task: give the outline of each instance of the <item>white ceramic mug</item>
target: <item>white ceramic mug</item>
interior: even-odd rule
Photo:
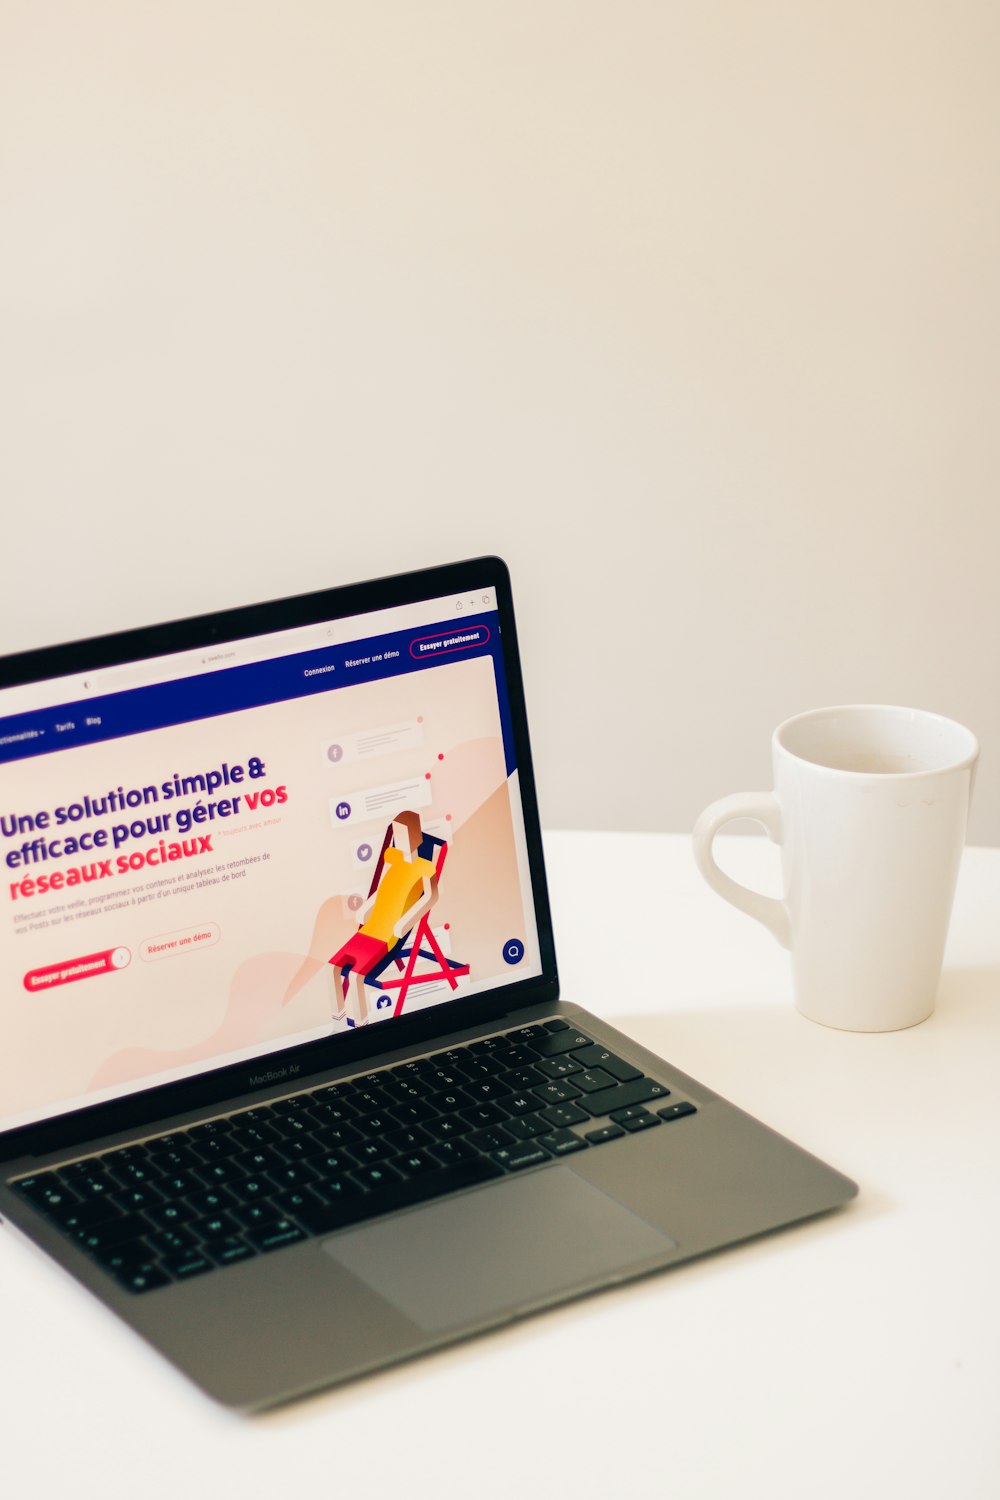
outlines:
[[[933,1011],[963,843],[979,748],[975,735],[958,723],[933,713],[899,707],[858,705],[820,709],[786,720],[772,735],[775,792],[733,794],[710,805],[700,816],[693,833],[695,858],[705,879],[724,898],[763,923],[791,953],[795,1002],[802,1014],[826,1025],[854,1031],[889,1031],[918,1024]],[[741,886],[720,869],[712,854],[714,835],[737,817],[757,820],[782,850],[784,900],[775,900]]]

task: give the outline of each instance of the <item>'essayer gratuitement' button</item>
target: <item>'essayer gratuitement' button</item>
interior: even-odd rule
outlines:
[[[65,984],[126,968],[131,960],[131,952],[126,946],[84,956],[29,971],[24,976],[23,983],[26,990],[35,993]]]
[[[482,623],[464,629],[460,628],[414,639],[410,645],[410,655],[415,659],[427,659],[434,656],[472,649],[489,643],[491,636],[490,628]]]

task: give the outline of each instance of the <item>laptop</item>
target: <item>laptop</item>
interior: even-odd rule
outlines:
[[[253,1412],[564,1302],[843,1205],[856,1185],[560,994],[508,569],[489,557],[8,657],[0,666],[0,839],[4,883],[0,1074],[0,1215],[219,1403]]]

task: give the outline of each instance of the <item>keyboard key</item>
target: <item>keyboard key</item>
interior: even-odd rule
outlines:
[[[346,1102],[324,1101],[316,1101],[309,1109],[308,1114],[316,1123],[322,1126],[344,1122],[358,1117],[359,1111]]]
[[[199,1210],[192,1207],[184,1200],[177,1200],[154,1207],[145,1213],[150,1224],[161,1230],[175,1229],[186,1225],[196,1218],[201,1216]]]
[[[231,1138],[239,1151],[250,1152],[262,1146],[269,1146],[279,1139],[278,1133],[264,1124],[252,1127],[241,1127],[232,1131]]]
[[[574,1078],[574,1084],[585,1092],[595,1092],[615,1086],[616,1081],[612,1074],[601,1069],[587,1069],[577,1074]]]
[[[310,1209],[314,1210],[322,1206],[324,1200],[308,1189],[303,1189],[277,1193],[273,1201],[274,1208],[281,1216],[297,1220],[300,1213]]]
[[[696,1106],[686,1101],[680,1101],[672,1105],[657,1110],[657,1115],[663,1120],[668,1122],[696,1113]]]
[[[521,1066],[501,1074],[498,1081],[505,1085],[511,1091],[517,1093],[523,1092],[536,1084],[544,1083],[547,1076],[532,1066]]]
[[[620,1120],[621,1127],[631,1134],[653,1127],[659,1126],[661,1122],[655,1115],[644,1112],[636,1112],[629,1118]]]
[[[502,1055],[485,1055],[478,1057],[465,1059],[463,1066],[469,1079],[479,1079],[496,1077],[506,1070]]]
[[[46,1210],[48,1217],[52,1218],[66,1232],[76,1236],[78,1231],[92,1228],[120,1215],[111,1195],[104,1198]]]
[[[114,1274],[138,1269],[142,1265],[149,1267],[156,1263],[152,1256],[156,1253],[156,1247],[147,1241],[137,1240],[118,1246],[112,1246],[93,1252],[95,1259],[107,1270]]]
[[[509,1117],[502,1105],[492,1102],[486,1102],[461,1112],[462,1117],[474,1128],[487,1126],[502,1123]]]
[[[76,1231],[74,1237],[84,1249],[93,1252],[106,1249],[113,1245],[121,1245],[128,1241],[140,1240],[148,1231],[150,1226],[146,1219],[138,1214],[132,1214],[109,1220],[91,1229]],[[150,1215],[163,1210],[152,1209]]]
[[[231,1216],[224,1213],[220,1213],[195,1221],[191,1226],[191,1231],[199,1240],[207,1242],[229,1236],[237,1232],[238,1226],[235,1220]]]
[[[439,1171],[399,1181],[377,1191],[331,1205],[321,1213],[307,1216],[300,1214],[300,1220],[313,1234],[323,1234],[385,1213],[502,1176],[502,1169],[488,1158],[477,1156],[475,1159],[441,1167]]]
[[[274,1102],[269,1108],[273,1116],[279,1119],[292,1118],[309,1106],[312,1096],[306,1092],[280,1100]]]
[[[523,1115],[532,1113],[538,1109],[538,1101],[533,1094],[520,1092],[512,1095],[506,1095],[503,1099],[503,1108],[511,1115]]]
[[[232,1209],[232,1215],[239,1225],[247,1229],[261,1226],[270,1223],[275,1216],[275,1211],[269,1201],[258,1201]]]
[[[349,1177],[361,1187],[370,1190],[377,1190],[401,1179],[400,1175],[393,1166],[387,1163],[381,1163],[373,1166],[358,1166],[349,1173]]]
[[[378,1088],[366,1088],[358,1093],[352,1102],[365,1114],[370,1114],[383,1112],[389,1109],[393,1102],[389,1094]]]
[[[394,1147],[386,1136],[363,1141],[350,1148],[350,1153],[357,1161],[363,1165],[385,1160],[397,1153]]]
[[[592,1116],[610,1114],[616,1110],[667,1096],[671,1090],[651,1079],[644,1077],[639,1079],[615,1085],[614,1087],[583,1095],[579,1102]]]
[[[123,1187],[137,1187],[159,1182],[162,1173],[152,1164],[152,1157],[148,1160],[129,1160],[109,1168],[109,1172]]]
[[[598,1145],[624,1136],[625,1132],[621,1126],[615,1125],[609,1125],[585,1132],[586,1139],[593,1144]]]
[[[217,1214],[239,1202],[237,1194],[229,1193],[228,1188],[202,1188],[201,1193],[193,1193],[184,1200],[195,1215],[199,1218],[206,1214]]]
[[[453,1113],[473,1103],[472,1095],[461,1088],[455,1087],[436,1092],[429,1097],[427,1102],[436,1114],[446,1114]]]
[[[428,1146],[434,1139],[425,1128],[418,1126],[400,1128],[390,1132],[386,1138],[395,1151],[402,1153],[406,1151]]]
[[[423,1100],[415,1100],[404,1104],[395,1104],[389,1112],[396,1124],[403,1126],[411,1126],[417,1124],[422,1124],[436,1116],[437,1111],[429,1101]]]
[[[195,1169],[194,1175],[205,1185],[209,1187],[223,1186],[232,1182],[238,1182],[244,1175],[243,1169],[230,1160],[224,1160],[211,1163],[204,1163]]]
[[[22,1179],[16,1185],[19,1192],[44,1210],[66,1208],[83,1203],[85,1194],[67,1187],[55,1172],[42,1174],[37,1177]],[[117,1186],[112,1182],[108,1182],[106,1191]]]
[[[516,1137],[501,1126],[497,1126],[489,1128],[480,1129],[473,1132],[466,1138],[470,1145],[483,1152],[490,1152],[514,1144]]]
[[[366,1196],[364,1190],[346,1176],[326,1179],[315,1184],[311,1191],[325,1207],[332,1207],[355,1199],[359,1200]]]
[[[282,1140],[275,1144],[273,1156],[270,1161],[270,1167],[276,1167],[279,1160],[288,1163],[299,1163],[307,1160],[324,1148],[318,1133],[293,1140]]]
[[[538,1138],[538,1144],[556,1156],[561,1156],[577,1151],[587,1149],[587,1142],[569,1130],[560,1130]]]
[[[438,1140],[459,1138],[475,1127],[458,1114],[440,1117],[427,1123],[426,1129]]]
[[[501,1098],[511,1091],[497,1078],[490,1078],[474,1079],[470,1078],[466,1085],[466,1090],[475,1102],[492,1101]]]
[[[225,1118],[219,1118],[196,1125],[185,1132],[188,1142],[195,1145],[204,1140],[230,1134],[232,1127],[230,1121]]]
[[[573,1057],[588,1069],[601,1069],[614,1079],[621,1082],[634,1080],[643,1076],[640,1071],[596,1043],[574,1050]]]
[[[136,1212],[163,1202],[163,1196],[152,1186],[141,1187],[137,1185],[129,1189],[123,1189],[112,1195],[112,1200],[122,1213]]]
[[[551,1058],[543,1057],[538,1060],[537,1068],[546,1078],[554,1079],[582,1073],[582,1065],[569,1054]]]
[[[333,1153],[326,1153],[310,1159],[309,1165],[320,1180],[339,1176],[356,1164],[353,1158],[346,1149]]]
[[[265,1175],[280,1189],[287,1189],[311,1185],[319,1175],[310,1161],[296,1161],[298,1162],[277,1164]],[[355,1152],[361,1150],[361,1146],[353,1148]]]
[[[117,1275],[117,1280],[127,1290],[136,1294],[152,1291],[170,1285],[170,1278],[166,1273],[153,1264],[143,1264],[120,1271]]]
[[[186,1254],[169,1255],[162,1257],[160,1264],[163,1270],[176,1280],[186,1280],[205,1273],[214,1268],[212,1260],[203,1252],[193,1252]]]
[[[478,1155],[477,1151],[468,1143],[468,1138],[459,1137],[453,1140],[434,1143],[428,1148],[429,1154],[445,1166],[476,1159]]]
[[[355,1123],[361,1139],[383,1136],[389,1129],[395,1128],[399,1124],[412,1123],[405,1120],[398,1120],[386,1110],[380,1113],[370,1113],[359,1117]]]
[[[150,1150],[156,1165],[163,1172],[187,1172],[201,1164],[201,1159],[193,1150],[181,1144],[153,1151],[158,1142],[149,1142]],[[162,1139],[181,1143],[183,1138],[179,1136],[170,1136]]]
[[[531,1092],[544,1104],[560,1104],[577,1098],[581,1091],[568,1081],[554,1081],[534,1087]]]
[[[589,1044],[592,1040],[573,1028],[555,1033],[545,1033],[531,1044],[538,1055],[545,1057],[553,1057]]]
[[[556,1018],[547,1022],[543,1023],[545,1028],[549,1032],[554,1032],[563,1031],[569,1029],[569,1023],[565,1020],[561,1018]]]
[[[330,1127],[325,1127],[316,1133],[316,1140],[325,1149],[335,1150],[363,1139],[362,1132],[349,1122]]]
[[[287,1218],[275,1218],[257,1227],[246,1229],[244,1238],[259,1251],[269,1252],[307,1238],[303,1230]]]
[[[560,1105],[551,1105],[540,1111],[541,1118],[551,1126],[558,1128],[565,1128],[578,1123],[589,1122],[590,1116],[575,1104],[568,1103]]]
[[[460,1088],[467,1076],[459,1070],[451,1068],[437,1068],[431,1076],[431,1081],[436,1085],[438,1089],[447,1091]]]
[[[423,1152],[409,1152],[394,1158],[393,1164],[404,1178],[414,1178],[435,1171],[439,1170],[439,1163],[428,1154]]]
[[[149,1231],[144,1242],[155,1255],[191,1252],[199,1247],[197,1239],[187,1228],[162,1231]],[[129,1245],[125,1250],[132,1250]]]
[[[156,1186],[164,1199],[171,1200],[187,1196],[192,1193],[201,1189],[202,1185],[191,1173],[172,1173],[157,1178]]]
[[[212,1242],[207,1248],[207,1252],[211,1259],[220,1267],[251,1258],[256,1254],[256,1250],[238,1235],[228,1238]]]
[[[502,1048],[506,1045],[504,1037],[491,1036],[471,1042],[466,1049],[469,1053],[477,1056],[483,1053],[492,1053]]]
[[[536,1165],[551,1159],[550,1153],[535,1142],[525,1142],[515,1146],[491,1153],[491,1160],[508,1171],[515,1171]]]
[[[517,1116],[508,1120],[501,1128],[515,1139],[520,1140],[527,1140],[550,1132],[552,1128],[552,1123],[543,1119],[542,1114],[530,1113]],[[582,1119],[586,1120],[590,1118],[581,1112]],[[572,1106],[566,1106],[562,1108],[572,1108]]]

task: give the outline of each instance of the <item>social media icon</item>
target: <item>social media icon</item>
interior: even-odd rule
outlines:
[[[328,748],[327,753],[328,759],[333,763],[337,763],[343,758],[343,747],[339,744],[331,744]]]
[[[357,853],[359,860],[365,862],[371,859],[373,851],[371,845],[367,843],[363,843],[358,846]]]
[[[336,808],[336,815],[339,820],[344,821],[350,817],[352,809],[350,804],[346,802],[339,802]]]

